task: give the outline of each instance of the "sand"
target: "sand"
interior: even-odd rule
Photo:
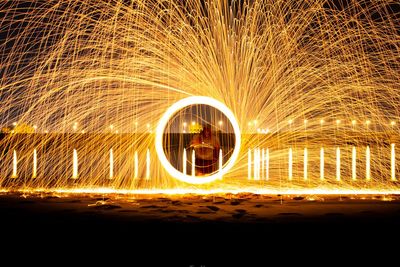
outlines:
[[[400,196],[374,195],[364,196],[289,196],[242,194],[169,196],[165,195],[98,195],[41,193],[28,195],[15,192],[0,194],[0,215],[1,245],[11,251],[18,251],[21,256],[28,252],[37,255],[57,255],[63,261],[80,257],[101,262],[103,258],[110,258],[114,261],[126,257],[133,262],[130,266],[231,266],[264,266],[271,258],[279,256],[279,260],[298,260],[299,255],[307,262],[317,254],[331,260],[336,259],[337,252],[354,251],[361,248],[368,257],[367,251],[373,251],[373,255],[378,255],[378,249],[382,249],[385,255],[396,248],[389,243],[399,239],[400,213]],[[163,264],[153,264],[161,260]],[[242,260],[247,263],[238,265]]]
[[[40,220],[41,215],[47,219],[56,219],[64,216],[70,218],[98,218],[105,221],[109,220],[115,222],[161,222],[197,223],[206,222],[229,224],[269,224],[313,222],[324,223],[361,221],[367,223],[387,221],[389,223],[400,223],[400,196],[391,195],[341,196],[335,195],[295,196],[287,195],[281,196],[277,195],[271,196],[246,193],[239,194],[207,195],[129,195],[71,194],[38,193],[28,195],[14,192],[0,194],[0,211],[3,215],[3,223],[8,222],[19,223],[17,218],[34,215]]]

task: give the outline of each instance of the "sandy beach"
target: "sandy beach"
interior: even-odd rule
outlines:
[[[235,253],[239,251],[242,256],[263,253],[265,249],[279,253],[289,250],[305,250],[310,246],[315,251],[327,252],[329,247],[335,247],[338,241],[341,249],[350,249],[378,243],[372,239],[384,237],[396,238],[400,221],[400,196],[394,195],[339,196],[335,195],[294,196],[290,195],[258,195],[249,193],[214,195],[172,195],[62,194],[48,193],[26,194],[14,192],[0,194],[0,226],[3,231],[3,239],[20,245],[21,240],[32,245],[29,249],[35,249],[50,245],[50,249],[69,248],[72,241],[74,251],[79,251],[87,256],[89,250],[127,250],[146,255],[178,253],[180,259],[199,259],[203,260],[217,256],[226,251],[235,259]],[[209,264],[207,266],[226,266]]]

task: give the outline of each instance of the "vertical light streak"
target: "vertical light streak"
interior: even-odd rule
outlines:
[[[147,149],[146,156],[146,180],[149,180],[150,178],[150,162],[151,164],[150,159],[151,161],[150,156],[150,151],[151,150]]]
[[[340,149],[338,146],[336,149],[336,180],[339,181],[341,180],[341,168],[340,164],[341,166],[340,153]]]
[[[261,151],[261,168],[260,179],[263,180],[265,176],[264,174],[265,170],[264,168],[265,156],[265,150],[264,147]]]
[[[18,163],[17,154],[16,150],[14,150],[13,153],[13,163],[12,178],[16,178],[18,177],[17,168]]]
[[[357,178],[356,164],[357,156],[356,148],[354,145],[352,148],[352,180],[354,180],[354,182]]]
[[[219,152],[219,172],[223,171],[222,170],[223,164],[222,149],[220,149]],[[223,178],[222,175],[218,178],[221,179]]]
[[[138,178],[139,164],[138,155],[137,151],[135,151],[134,156],[134,179],[137,179]]]
[[[32,178],[36,178],[37,176],[37,152],[36,147],[33,151],[33,163]]]
[[[324,180],[324,149],[322,146],[320,149],[320,180]]]
[[[78,177],[78,158],[77,151],[75,148],[73,151],[73,170],[72,177],[73,179],[77,179]]]
[[[269,153],[269,148],[267,148],[266,151],[265,162],[266,176],[266,180],[269,180],[269,163],[270,165],[269,160],[270,162]]]
[[[253,160],[253,171],[254,173],[253,178],[254,180],[258,180],[257,173],[258,173],[257,168],[258,160],[257,156],[257,152],[258,148],[255,148],[254,150],[253,157],[254,155]]]
[[[252,159],[251,155],[252,153],[250,148],[248,151],[248,180],[251,180],[252,168]]]
[[[308,178],[308,152],[307,148],[304,148],[304,163],[303,161],[304,166],[303,171],[304,169],[304,180],[307,180]]]
[[[184,147],[183,154],[182,162],[183,170],[183,174],[186,175],[187,173],[187,164],[186,166],[187,162],[187,157],[186,150]]]
[[[371,179],[370,172],[370,148],[368,145],[366,148],[366,180],[370,180]]]
[[[259,148],[257,148],[257,179],[260,180],[261,168],[261,149]]]
[[[114,162],[113,149],[111,148],[109,152],[109,179],[113,179],[114,175]]]
[[[254,148],[253,151],[253,179],[256,180],[257,180],[257,148]]]
[[[396,170],[395,155],[395,145],[393,142],[391,145],[391,180],[394,181],[396,180],[396,173],[395,175]]]
[[[196,174],[195,173],[195,158],[196,160],[195,155],[195,150],[192,150],[192,173],[191,173],[194,178]]]
[[[291,181],[293,178],[293,172],[292,168],[293,164],[293,153],[292,148],[289,148],[289,153],[288,158],[289,156],[288,163],[288,179]]]

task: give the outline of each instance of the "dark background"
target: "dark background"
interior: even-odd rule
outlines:
[[[35,260],[47,262],[52,257],[58,257],[54,265],[82,263],[86,261],[91,265],[109,262],[114,266],[123,261],[130,266],[188,266],[192,264],[210,266],[269,266],[293,264],[297,265],[310,264],[322,265],[335,264],[346,265],[353,261],[357,264],[377,260],[378,267],[397,256],[400,220],[400,206],[398,201],[387,202],[379,201],[371,202],[372,213],[360,213],[356,211],[348,216],[341,216],[333,213],[329,216],[288,216],[282,220],[267,220],[258,223],[242,220],[235,222],[208,221],[194,222],[186,222],[166,221],[162,219],[138,220],[134,214],[127,216],[117,216],[99,212],[74,213],[62,208],[58,205],[38,205],[38,197],[17,194],[2,194],[0,198],[0,209],[1,249],[3,256],[8,256],[8,251],[26,255],[16,260],[20,263],[27,259],[30,264]],[[390,207],[392,212],[378,215],[376,211]],[[346,205],[352,204],[332,200],[331,204]],[[329,212],[328,206],[323,203],[319,204]],[[51,197],[40,201],[51,202]],[[25,256],[33,254],[33,258]]]

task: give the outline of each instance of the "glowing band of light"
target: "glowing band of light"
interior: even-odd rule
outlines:
[[[370,180],[371,179],[370,172],[370,148],[368,145],[366,148],[366,180]]]
[[[293,153],[292,148],[289,148],[289,153],[288,168],[288,179],[291,180],[293,179],[293,172],[292,168],[293,164]]]
[[[257,176],[258,174],[258,180],[262,179],[261,178],[261,162],[262,164],[261,159],[261,150],[259,147],[257,150],[257,157],[258,161],[257,168],[258,166],[257,172],[258,170]]]
[[[304,180],[307,180],[308,178],[308,152],[307,148],[304,148],[304,163],[303,161],[304,165]]]
[[[38,150],[34,149],[33,154],[33,163],[32,178],[36,178],[37,176],[37,151]]]
[[[187,173],[187,158],[186,149],[184,149],[183,152],[182,164],[183,168],[183,174],[186,175]]]
[[[254,149],[254,180],[259,180],[259,166],[260,162],[259,153],[259,148],[255,148],[257,149]]]
[[[320,152],[320,179],[323,180],[324,180],[324,149],[325,148],[321,147]]]
[[[155,144],[156,151],[162,165],[171,176],[181,181],[194,184],[202,184],[211,182],[226,174],[233,166],[239,155],[241,140],[240,128],[234,115],[230,109],[222,103],[212,98],[203,96],[193,96],[191,97],[185,98],[177,102],[167,109],[167,110],[161,118],[157,126]],[[232,155],[220,172],[207,176],[203,176],[199,179],[193,176],[186,175],[176,169],[169,161],[164,153],[163,144],[163,137],[164,131],[169,120],[181,109],[195,104],[200,104],[212,106],[222,112],[227,117],[231,124],[235,135],[235,146]]]
[[[396,169],[395,164],[396,166],[395,159],[395,144],[391,144],[391,180],[394,181],[396,180],[396,176],[395,171],[396,173]]]
[[[251,180],[251,168],[252,170],[251,166],[252,168],[251,160],[252,162],[251,157],[251,149],[249,149],[248,152],[248,180]]]
[[[266,151],[265,162],[266,160],[265,164],[266,174],[266,180],[269,180],[269,150],[267,147]]]
[[[192,150],[192,166],[191,173],[192,177],[195,177],[195,168],[196,164],[195,162],[196,158],[195,154],[195,150]]]
[[[356,180],[357,179],[356,166],[356,159],[357,155],[356,148],[354,145],[352,148],[352,180]]]
[[[18,162],[16,149],[15,151],[14,149],[13,154],[13,165],[12,178],[16,178],[18,177],[17,168]]]
[[[73,151],[73,171],[72,178],[74,179],[78,178],[78,158],[77,151],[75,148]]]
[[[261,151],[261,173],[260,177],[262,181],[263,180],[265,176],[264,174],[265,172],[264,164],[265,158],[265,151],[264,147]]]
[[[253,179],[256,180],[257,180],[257,148],[254,148],[253,153]]]
[[[258,180],[260,180],[261,174],[261,151],[259,147],[257,150],[257,176]]]
[[[138,170],[139,172],[138,167],[139,169],[138,155],[137,151],[135,151],[134,156],[134,179],[137,179],[138,177]]]
[[[339,181],[341,180],[341,168],[340,164],[341,166],[340,155],[340,149],[338,146],[336,149],[336,180]]]
[[[113,150],[111,147],[109,154],[109,166],[110,170],[109,171],[109,179],[112,179],[114,176],[114,163]]]
[[[146,158],[146,180],[149,180],[150,178],[150,151],[151,150],[147,149]]]
[[[219,173],[221,173],[223,166],[223,160],[222,153],[222,149],[220,149],[219,154]],[[218,178],[221,179],[223,178],[222,175]]]

